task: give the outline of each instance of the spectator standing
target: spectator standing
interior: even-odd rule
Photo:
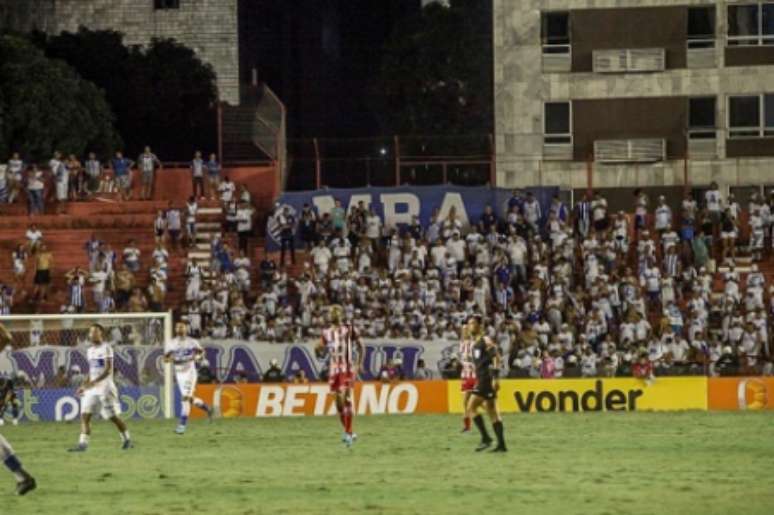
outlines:
[[[0,203],[8,203],[8,178],[9,174],[7,165],[0,164]]]
[[[68,199],[69,181],[69,172],[64,162],[62,161],[60,152],[55,151],[53,156],[49,163],[49,168],[55,183],[55,197],[57,201],[57,213],[60,214],[64,213],[65,209],[65,204]]]
[[[281,246],[280,265],[284,267],[285,261],[285,254],[289,249],[291,263],[295,264],[295,218],[288,207],[284,207],[279,219],[280,231],[280,242]]]
[[[380,218],[374,211],[373,207],[370,207],[365,220],[365,235],[371,243],[371,248],[375,250],[380,247],[382,232],[382,223]]]
[[[341,231],[342,235],[345,235],[346,226],[346,212],[342,206],[341,200],[337,199],[336,198],[334,207],[331,211],[331,215],[332,227],[334,233]]]
[[[156,241],[159,242],[163,241],[164,235],[167,229],[167,219],[165,214],[163,210],[158,210],[157,215],[154,222],[154,230]]]
[[[150,200],[152,197],[156,169],[160,170],[164,167],[157,156],[152,152],[150,147],[146,146],[143,152],[138,158],[137,163],[142,175],[142,185],[141,200]]]
[[[36,300],[41,300],[45,301],[47,299],[48,291],[51,281],[51,267],[53,263],[53,254],[47,248],[45,244],[41,244],[38,252],[36,256],[36,273],[35,271],[33,298]]]
[[[220,182],[221,166],[217,159],[217,155],[215,153],[211,153],[206,164],[209,187],[209,196],[210,200],[215,200],[219,188]]]
[[[131,200],[132,196],[132,187],[131,170],[135,163],[129,159],[124,157],[121,151],[117,151],[111,163],[120,194],[120,198],[123,200]]]
[[[196,151],[193,159],[190,164],[191,175],[192,179],[192,195],[196,198],[204,199],[204,172],[205,164],[200,151]]]
[[[182,223],[180,210],[172,206],[171,201],[166,214],[167,230],[169,234],[169,238],[173,249],[176,249],[182,228]]]
[[[188,200],[186,206],[186,230],[189,247],[194,247],[196,243],[196,216],[198,212],[198,204],[194,195],[192,195]]]
[[[317,230],[317,215],[315,210],[306,202],[303,206],[300,217],[299,228],[300,237],[303,242],[306,249],[311,249],[318,239]]]
[[[232,181],[226,176],[220,184],[218,190],[220,192],[220,196],[221,202],[225,204],[231,201],[234,195],[236,187]]]
[[[91,196],[97,192],[99,187],[100,179],[102,172],[102,166],[100,162],[96,157],[95,153],[91,152],[88,156],[85,166],[86,191],[88,196]]]
[[[24,167],[25,165],[18,152],[14,152],[9,160],[7,164],[7,184],[8,194],[7,203],[13,203],[18,195],[22,187]]]
[[[128,241],[128,245],[124,248],[122,256],[124,265],[133,273],[139,272],[140,268],[140,260],[139,260],[141,253],[140,249],[136,245],[136,241],[133,239]]]
[[[241,203],[237,211],[237,216],[238,250],[247,254],[248,250],[249,239],[252,234],[253,228],[253,218],[254,212],[252,206],[247,203]]]
[[[31,224],[25,234],[27,241],[27,248],[30,254],[36,254],[43,242],[43,235],[42,231],[38,228],[36,224]]]
[[[28,171],[27,182],[28,206],[30,215],[40,214],[44,214],[44,187],[43,172],[37,169],[37,168],[34,164],[31,169]]]
[[[86,189],[86,181],[85,174],[82,163],[80,161],[74,154],[70,154],[65,164],[69,171],[70,179],[70,184],[69,188],[70,200],[76,201],[84,198]]]

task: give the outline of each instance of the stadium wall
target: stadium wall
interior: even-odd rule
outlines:
[[[713,378],[699,377],[663,377],[650,384],[634,378],[615,378],[504,380],[500,381],[499,406],[503,413],[631,411],[679,411],[686,410],[719,411],[774,410],[774,377]],[[202,384],[197,387],[197,396],[212,404],[224,418],[240,417],[323,416],[336,414],[327,383],[289,384],[225,383],[221,384]],[[356,412],[360,415],[390,415],[462,413],[462,395],[459,381],[430,380],[385,383],[381,382],[357,382],[354,395]],[[79,401],[74,388],[34,388],[17,390],[21,404],[22,422],[76,421],[80,413]],[[124,418],[154,419],[163,417],[163,392],[160,386],[133,387],[120,385],[119,394]],[[194,410],[191,418],[203,418],[202,414]],[[180,395],[176,394],[176,412]]]

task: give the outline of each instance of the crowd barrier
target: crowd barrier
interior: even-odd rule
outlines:
[[[703,377],[668,377],[649,382],[633,378],[606,378],[535,380],[501,380],[498,401],[499,408],[504,413],[634,411],[730,410],[739,411],[774,409],[774,377],[707,378]],[[195,394],[212,405],[224,418],[243,417],[322,416],[335,414],[334,400],[326,383],[316,382],[304,384],[236,383],[200,384]],[[353,407],[358,415],[460,414],[463,410],[463,394],[460,389],[460,381],[430,380],[386,383],[371,381],[358,382],[355,386]],[[36,388],[17,391],[23,421],[74,421],[80,415],[79,400],[72,388]],[[119,393],[124,418],[151,419],[163,417],[161,387],[119,387]],[[191,416],[201,418],[203,414],[194,409]]]

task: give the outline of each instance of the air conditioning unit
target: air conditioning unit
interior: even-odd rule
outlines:
[[[593,52],[593,71],[598,73],[654,72],[666,70],[666,56],[664,48],[652,48],[650,49],[629,49],[597,50]]]
[[[597,73],[622,73],[627,71],[628,61],[627,50],[623,49],[624,50],[599,50],[593,52],[593,70]]]
[[[621,140],[597,140],[594,144],[594,149],[595,161],[602,163],[649,163],[663,161],[666,156],[666,141],[663,139],[623,139]]]

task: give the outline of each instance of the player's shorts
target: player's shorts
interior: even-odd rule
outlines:
[[[463,378],[461,384],[461,391],[464,392],[468,392],[474,390],[476,386],[476,378],[474,377],[471,377],[467,378]]]
[[[193,397],[196,388],[198,377],[196,369],[192,367],[192,370],[185,372],[180,372],[175,374],[178,388],[182,397]]]
[[[497,398],[497,393],[494,389],[491,381],[486,381],[482,383],[477,383],[475,388],[470,392],[473,394],[484,399],[489,400],[493,400]]]
[[[93,414],[99,407],[101,417],[107,419],[121,414],[121,407],[115,387],[102,389],[94,388],[86,391],[81,398],[81,414]]]
[[[349,389],[353,387],[354,379],[354,374],[351,372],[342,372],[331,375],[329,379],[329,384],[330,390],[336,392],[340,392]]]

